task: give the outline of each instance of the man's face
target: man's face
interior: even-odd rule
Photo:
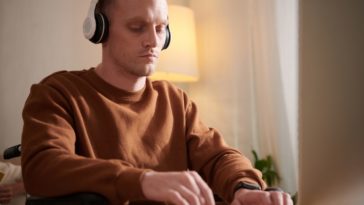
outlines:
[[[111,5],[107,10],[108,11],[107,15],[110,23],[108,39],[106,41],[103,46],[104,52],[106,54],[105,59],[110,61],[111,65],[121,69],[120,71],[139,77],[151,75],[154,72],[160,52],[165,42],[166,32],[166,27],[168,23],[168,12],[166,0],[116,0],[115,4]]]

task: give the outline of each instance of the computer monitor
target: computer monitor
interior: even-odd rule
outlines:
[[[319,0],[300,0],[300,22],[299,29],[300,35],[299,48],[300,73],[299,116],[299,205],[357,205],[364,204],[364,22],[364,1],[350,0],[333,0],[329,1]]]

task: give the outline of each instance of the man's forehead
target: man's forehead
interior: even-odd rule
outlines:
[[[135,9],[137,7],[149,7],[147,6],[159,7],[163,9],[168,9],[168,7],[167,0],[110,0],[115,2],[113,3],[119,4],[117,5],[126,9],[134,8]]]
[[[115,14],[119,16],[120,17],[129,19],[130,18],[141,17],[145,17],[162,19],[166,19],[168,15],[168,8],[167,1],[165,0],[115,0],[116,5],[115,6],[113,10],[114,10]]]

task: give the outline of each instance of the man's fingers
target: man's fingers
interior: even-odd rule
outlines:
[[[284,205],[293,205],[293,202],[291,196],[287,193],[282,193],[283,197]]]
[[[289,194],[287,193],[276,191],[271,191],[273,192],[268,192],[270,193],[270,197],[274,205],[293,205],[293,202]]]
[[[270,193],[270,197],[272,204],[277,205],[287,205],[283,203],[283,199],[282,192],[272,191],[273,192],[268,192]]]
[[[200,176],[195,172],[188,171],[182,172],[157,172],[151,171],[145,173],[141,178],[141,184],[143,192],[146,198],[151,200],[160,201],[166,201],[171,202],[175,204],[181,204],[206,205],[214,205],[214,201],[212,192],[210,189]]]
[[[192,171],[191,174],[194,178],[197,183],[198,186],[201,192],[201,194],[204,200],[203,204],[209,205],[213,205],[215,204],[214,201],[213,194],[211,190],[206,183],[200,176],[197,172]]]
[[[5,193],[0,193],[0,203],[2,203],[6,204],[10,202],[12,197],[12,196],[11,192],[3,192]]]
[[[198,195],[189,189],[184,186],[181,186],[179,190],[179,192],[183,198],[187,200],[189,205],[190,204],[202,205],[201,201],[200,200],[199,195]]]
[[[174,204],[179,205],[189,205],[188,201],[183,197],[182,197],[180,193],[176,191],[172,191],[169,193],[169,197],[170,196],[168,201]]]
[[[199,185],[194,176],[192,171],[185,171],[187,172],[183,172],[185,178],[183,180],[182,185],[183,185],[190,191],[191,191],[198,201],[198,204],[202,204],[201,205],[205,204],[205,200],[202,194],[202,190],[201,190]]]
[[[2,192],[4,193],[0,193],[0,197],[3,198],[10,198],[12,196],[11,192]]]
[[[273,203],[269,192],[262,191],[256,190],[240,189],[236,191],[234,195],[234,201],[236,201],[238,205],[239,204],[243,205],[248,204],[267,204],[271,205]]]
[[[187,172],[183,172],[184,176],[181,183],[186,187],[196,194],[196,195],[200,195],[201,192],[199,187],[191,171],[185,171]]]

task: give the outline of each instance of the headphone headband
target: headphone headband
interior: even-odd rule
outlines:
[[[96,26],[95,13],[96,6],[99,0],[92,0],[90,4],[90,6],[86,19],[84,20],[83,27],[83,31],[85,38],[89,39],[90,40],[94,35],[96,30]]]
[[[83,27],[83,33],[86,39],[87,39],[96,44],[101,42],[105,40],[106,39],[108,35],[109,23],[107,17],[97,9],[97,6],[99,2],[99,0],[91,0],[90,6],[86,19],[84,20]],[[169,27],[169,25],[167,25],[166,32],[166,37],[162,50],[168,48],[171,39],[171,35]]]

